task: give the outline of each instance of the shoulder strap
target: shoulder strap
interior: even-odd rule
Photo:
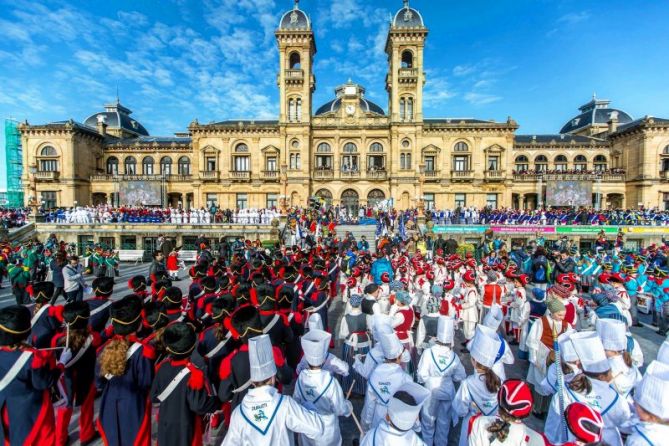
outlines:
[[[229,340],[231,338],[231,334],[229,333],[228,333],[225,338],[225,339],[221,341],[210,351],[205,355],[205,358],[209,359],[216,355],[225,345]]]
[[[31,357],[33,353],[32,351],[24,351],[17,360],[7,372],[0,382],[0,392],[4,391],[4,390],[16,377],[23,367]]]
[[[142,346],[142,344],[138,342],[136,342],[131,345],[126,354],[126,361],[130,359]]]
[[[93,310],[90,312],[90,316],[93,316],[103,311],[110,306],[111,306],[112,302],[113,301],[108,300],[108,301],[101,305],[97,307]]]
[[[252,382],[249,378],[242,386],[241,386],[232,390],[232,393],[235,394],[240,393],[247,389],[251,386]]]
[[[618,400],[619,396],[618,392],[611,386],[609,386],[614,392],[614,398],[612,402],[602,411],[601,410],[601,415],[602,417],[615,405]]]
[[[32,317],[31,322],[31,326],[32,328],[44,313],[51,305],[50,304],[46,304],[40,308],[36,314]]]
[[[263,330],[263,334],[268,334],[273,327],[278,321],[280,317],[279,315],[275,313],[273,318]]]
[[[634,426],[634,428],[639,435],[647,442],[649,446],[654,446],[654,442],[653,444],[648,437],[640,430],[638,426]]]
[[[190,370],[188,367],[184,367],[172,380],[168,386],[156,397],[161,403],[165,401],[174,391],[177,387],[183,380],[186,376],[190,374]]]
[[[93,336],[88,336],[84,344],[79,350],[75,356],[66,364],[64,366],[65,368],[69,368],[81,359],[87,350],[91,345],[93,340]]]

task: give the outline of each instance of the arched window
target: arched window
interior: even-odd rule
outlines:
[[[574,159],[574,169],[578,171],[583,171],[587,170],[587,160],[585,156],[583,155],[577,155]]]
[[[555,169],[558,171],[566,171],[567,169],[567,157],[564,155],[559,155],[555,157]]]
[[[664,155],[669,155],[669,145],[668,145],[664,147],[663,152]]]
[[[249,150],[248,146],[244,143],[240,143],[235,146],[235,153],[233,157],[233,171],[238,172],[250,172],[250,157],[248,154]]]
[[[301,155],[298,153],[291,153],[289,157],[289,168],[293,170],[297,170],[301,169]]]
[[[349,142],[344,145],[343,151],[346,153],[352,153],[357,152],[357,146],[353,143]]]
[[[154,171],[154,160],[152,157],[148,156],[143,158],[142,163],[142,169],[143,175],[153,175]]]
[[[107,175],[118,175],[118,170],[119,162],[117,158],[112,156],[107,159],[106,166],[106,171]]]
[[[543,155],[538,155],[540,156],[535,157],[535,170],[538,172],[545,172],[548,168],[548,161],[547,157]]]
[[[189,175],[191,174],[191,170],[190,166],[191,166],[190,160],[187,156],[183,156],[179,158],[178,163],[178,174],[181,175]]]
[[[408,98],[407,101],[407,113],[406,111],[407,116],[407,120],[412,121],[414,118],[414,103],[413,98]]]
[[[247,144],[241,143],[235,147],[235,152],[240,153],[245,153],[249,151]]]
[[[288,102],[288,118],[289,122],[300,122],[302,117],[302,103],[301,98],[291,98]]]
[[[402,53],[401,60],[401,67],[404,68],[413,68],[413,54],[410,50],[406,50]]]
[[[324,143],[320,143],[317,147],[317,152],[322,153],[330,153],[331,151],[331,147],[328,143],[322,142]]]
[[[518,173],[522,173],[528,171],[529,169],[529,161],[526,155],[521,155],[516,157],[515,162],[514,170]]]
[[[333,158],[331,154],[331,147],[327,142],[323,142],[317,145],[317,154],[315,158],[317,170],[332,170],[333,162]]]
[[[607,158],[603,155],[596,155],[593,161],[594,165],[594,170],[598,172],[602,172],[607,170],[608,169]]]
[[[372,152],[383,152],[383,147],[381,143],[376,142],[372,144],[371,145],[369,151]]]
[[[346,189],[348,190],[343,191],[341,197],[341,206],[347,209],[350,215],[357,215],[359,203],[359,196],[356,191],[351,189]]]
[[[327,203],[331,202],[333,197],[332,193],[329,190],[325,189],[319,189],[314,195],[319,198],[323,200]]]
[[[301,122],[302,116],[302,103],[301,98],[298,98],[296,101],[296,120],[297,122]]]
[[[460,152],[464,152],[469,151],[469,147],[467,143],[462,141],[458,142],[457,142],[454,147],[454,151]]]
[[[385,200],[385,193],[382,191],[378,189],[374,189],[368,193],[367,200],[367,205],[372,207],[376,206],[379,202]]]
[[[350,142],[344,145],[343,150],[344,154],[342,157],[341,170],[344,172],[359,172],[359,165],[357,151],[357,147],[354,143]]]
[[[300,54],[297,52],[292,52],[290,55],[289,59],[289,63],[290,69],[300,69],[301,67],[301,63]]]
[[[411,153],[402,153],[400,156],[400,169],[403,170],[410,170],[412,167],[412,157]]]
[[[160,173],[163,175],[171,175],[172,171],[172,159],[166,156],[161,158],[160,163]]]
[[[406,119],[406,102],[405,98],[401,98],[400,101],[400,121],[405,121]]]
[[[55,148],[51,146],[46,146],[41,149],[39,155],[38,171],[42,172],[58,172],[58,154]]]
[[[131,156],[125,158],[124,163],[124,170],[126,175],[135,175],[137,174],[137,170],[136,165],[137,163],[135,158]]]
[[[45,146],[45,147],[41,149],[40,156],[47,157],[58,157],[57,152],[54,147],[50,146]]]

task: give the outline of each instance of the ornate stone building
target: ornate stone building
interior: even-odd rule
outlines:
[[[406,3],[393,17],[387,38],[388,71],[384,81],[388,95],[387,111],[365,97],[365,88],[349,81],[336,89],[334,100],[314,109],[312,98],[316,85],[314,62],[316,47],[311,20],[297,5],[281,17],[276,35],[279,53],[278,81],[280,107],[277,121],[245,120],[201,124],[194,120],[185,132],[172,137],[153,137],[118,101],[80,123],[73,120],[42,125],[22,124],[25,196],[34,203],[43,202],[46,207],[105,203],[120,204],[119,193],[127,181],[142,181],[159,186],[163,206],[202,207],[214,203],[224,208],[263,207],[306,204],[313,195],[352,208],[392,197],[397,208],[418,206],[449,208],[460,206],[535,208],[543,203],[546,184],[552,180],[575,179],[593,182],[593,204],[603,207],[665,206],[669,199],[669,120],[647,117],[635,121],[623,111],[610,108],[608,101],[594,99],[580,108],[580,113],[554,135],[517,135],[518,124],[510,118],[503,122],[469,119],[434,119],[423,116],[423,89],[425,82],[424,47],[428,32],[420,13]]]

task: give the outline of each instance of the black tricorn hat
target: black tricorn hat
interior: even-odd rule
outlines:
[[[141,291],[145,289],[147,283],[146,278],[142,275],[136,275],[131,278],[128,282],[128,287],[134,291]]]
[[[200,285],[206,293],[208,293],[216,291],[217,285],[216,277],[208,276],[201,279],[200,284]]]
[[[162,299],[168,308],[173,308],[173,307],[182,305],[183,301],[183,295],[181,290],[177,287],[168,287]]]
[[[70,329],[84,329],[88,326],[90,315],[90,308],[87,303],[80,301],[75,301],[68,303],[64,306],[63,315],[63,319]]]
[[[193,328],[189,323],[178,322],[168,326],[163,332],[162,339],[167,351],[172,356],[178,358],[188,357],[194,349],[196,344],[197,338]]]
[[[101,277],[94,279],[92,283],[92,287],[96,295],[106,296],[110,296],[113,292],[114,280],[112,277]]]
[[[170,321],[166,312],[165,306],[163,302],[150,302],[144,305],[144,318],[147,324],[154,330],[159,329],[167,325]]]
[[[263,284],[256,287],[257,303],[259,309],[264,310],[273,310],[276,306],[275,291],[274,287],[268,284]]]
[[[30,293],[33,299],[38,302],[44,302],[49,301],[54,294],[55,286],[52,282],[36,282],[31,285],[30,289]]]
[[[111,308],[111,320],[115,333],[121,335],[128,335],[138,330],[141,324],[142,300],[140,297],[134,294],[130,294],[117,301],[112,303]]]
[[[18,305],[13,305],[0,309],[0,345],[14,345],[23,341],[29,336],[31,329],[31,313],[26,307]]]
[[[278,295],[277,306],[283,309],[292,308],[292,303],[294,299],[295,295],[293,288],[289,286],[282,286],[279,291]]]
[[[225,317],[230,315],[234,311],[235,307],[235,302],[234,297],[230,294],[225,294],[220,297],[216,299],[212,303],[212,319],[218,321]]]
[[[258,310],[252,306],[248,305],[244,305],[232,313],[231,317],[225,320],[226,327],[235,339],[240,339],[246,342],[249,338],[263,334],[262,324],[260,319]]]

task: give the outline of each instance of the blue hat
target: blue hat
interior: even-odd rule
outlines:
[[[401,281],[397,280],[394,280],[390,282],[389,287],[390,291],[400,291],[404,289],[404,285]]]
[[[408,305],[411,301],[411,297],[409,293],[405,291],[400,291],[396,293],[396,299],[402,303],[406,305]]]
[[[433,285],[431,289],[431,293],[435,296],[439,297],[443,296],[444,291],[442,286],[438,285]]]
[[[541,288],[536,287],[532,289],[533,297],[534,295],[534,300],[537,301],[541,302],[545,300],[546,294],[545,290],[541,289]]]
[[[354,294],[350,296],[349,301],[350,305],[355,308],[359,307],[361,305],[363,298],[363,296],[359,294]]]

